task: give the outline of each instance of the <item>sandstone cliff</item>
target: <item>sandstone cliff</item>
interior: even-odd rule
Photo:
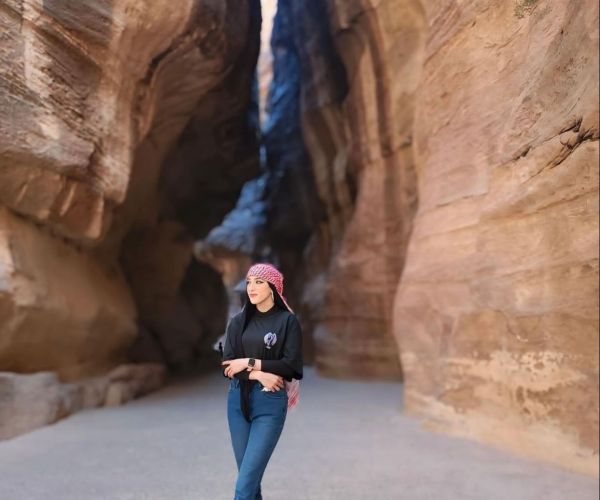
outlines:
[[[297,183],[300,192],[313,183],[323,211],[310,221],[312,233],[303,251],[302,266],[288,265],[296,280],[301,269],[304,321],[312,324],[316,367],[321,374],[338,377],[404,377],[407,411],[424,417],[429,427],[469,436],[588,473],[598,474],[598,6],[592,3],[496,2],[341,1],[316,2],[280,0],[275,32],[283,42],[274,45],[277,54],[289,54],[288,77],[272,91],[282,100],[297,78],[301,83],[297,98],[299,109],[288,114],[288,128],[299,120],[313,175]],[[275,157],[281,149],[276,143],[270,145]],[[271,217],[294,220],[281,212]],[[275,231],[270,241],[281,240]]]
[[[331,100],[321,77],[331,82],[321,48],[305,28],[299,44],[306,50],[304,134],[310,152],[320,197],[330,210],[322,241],[339,240],[320,286],[325,302],[318,314],[315,336],[318,369],[339,377],[393,372],[393,363],[386,359],[392,344],[385,340],[393,335],[403,373],[407,412],[425,417],[429,427],[479,439],[584,472],[598,474],[598,8],[594,2],[439,2],[393,1],[373,2],[329,0],[328,11],[337,54],[343,60],[349,93]],[[353,185],[343,174],[356,171],[356,204],[352,211],[346,194]],[[298,5],[298,19],[311,10]]]
[[[581,471],[597,474],[598,452],[598,5],[594,2],[478,2],[459,8],[453,1],[426,5],[429,33],[417,99],[414,132],[414,151],[417,168],[419,206],[409,244],[407,260],[394,302],[394,329],[406,378],[406,403],[411,411],[431,417],[431,425],[513,449]]]
[[[1,61],[0,83],[0,370],[27,374],[39,371],[57,375],[49,384],[78,383],[98,377],[110,377],[111,370],[128,361],[152,361],[175,369],[191,366],[213,338],[220,333],[225,323],[226,295],[217,272],[192,260],[193,241],[214,226],[235,203],[244,182],[257,174],[256,113],[252,113],[251,83],[259,47],[260,2],[185,0],[174,9],[172,2],[160,1],[148,5],[137,1],[30,2],[11,0],[0,3]],[[38,411],[49,422],[69,412],[77,404],[51,402],[46,410],[36,410],[18,402],[28,397],[26,378],[21,393],[16,379],[8,377],[0,388],[4,398],[1,435],[24,431],[5,422],[23,417],[19,412]],[[98,405],[115,398],[108,393],[94,402]]]

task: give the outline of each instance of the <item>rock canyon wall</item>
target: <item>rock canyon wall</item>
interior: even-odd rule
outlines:
[[[274,77],[268,107],[272,115],[264,131],[268,171],[260,194],[246,200],[212,236],[225,248],[239,251],[240,215],[261,204],[260,241],[246,246],[246,253],[260,257],[259,247],[269,248],[292,283],[304,326],[310,327],[315,366],[320,374],[333,377],[404,378],[406,411],[424,418],[427,427],[477,439],[585,473],[598,475],[598,6],[533,2],[449,2],[331,0],[322,2],[279,0],[273,35]],[[319,198],[313,212],[305,208],[311,188]],[[290,240],[302,253],[302,259],[288,253]],[[311,176],[304,173],[302,162],[310,162]],[[307,242],[298,236],[311,229]]]
[[[314,246],[320,249],[335,238],[337,246],[324,252],[332,256],[316,288],[324,299],[315,319],[316,367],[323,373],[335,376],[382,376],[396,373],[390,354],[396,345],[404,379],[406,410],[425,419],[428,427],[478,439],[589,474],[598,475],[598,8],[594,2],[483,2],[329,1],[327,5],[335,51],[343,62],[348,90],[332,99],[331,59],[307,29],[311,1],[297,6],[298,44],[305,53],[303,131],[317,181],[318,192],[329,214]],[[356,207],[346,201],[350,190],[356,190]]]
[[[326,208],[326,217],[308,248],[307,259],[314,271],[324,269],[319,263],[328,262],[324,270],[311,276],[304,298],[312,307],[315,325],[314,337],[317,369],[330,376],[400,379],[401,371],[391,320],[392,305],[406,254],[417,198],[414,158],[411,145],[415,95],[422,65],[425,21],[419,3],[399,1],[380,2],[378,7],[340,1],[316,8],[309,1],[303,10],[295,3],[298,18],[304,18],[297,35],[305,63],[303,99],[303,132],[312,160],[318,194]],[[328,33],[315,33],[311,26],[318,26],[326,16],[330,19]]]
[[[407,260],[394,301],[394,329],[406,378],[405,399],[408,410],[430,417],[431,426],[474,437],[583,472],[598,474],[598,30],[598,5],[594,2],[487,2],[457,5],[453,2],[427,3],[428,35],[416,106],[413,147],[417,169],[419,206],[409,244]]]
[[[185,0],[176,5],[162,0],[149,5],[135,0],[70,1],[0,1],[0,371],[0,436],[8,437],[61,417],[83,406],[117,403],[159,384],[164,365],[174,368],[191,366],[207,343],[224,328],[227,296],[216,271],[193,261],[193,242],[221,220],[234,205],[244,182],[257,174],[256,118],[252,112],[251,84],[259,46],[260,2]]]

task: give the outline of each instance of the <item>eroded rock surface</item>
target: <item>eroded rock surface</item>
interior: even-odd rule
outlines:
[[[330,0],[322,3],[280,1],[280,10],[288,11],[286,48],[296,50],[300,61],[302,133],[310,158],[316,189],[325,213],[304,250],[303,304],[313,325],[317,367],[322,374],[343,377],[365,376],[398,377],[401,362],[409,411],[427,417],[430,426],[483,440],[587,473],[598,474],[598,6],[588,2],[582,5],[533,2],[425,3],[391,0],[379,2]],[[336,69],[338,58],[343,62],[343,75]],[[330,27],[319,22],[327,16]]]
[[[405,375],[406,403],[410,411],[429,417],[431,426],[484,440],[580,471],[598,474],[598,7],[593,1],[580,4],[531,2],[525,11],[510,3],[493,1],[461,6],[449,1],[426,5],[429,32],[422,75],[417,95],[414,138],[419,204],[405,266],[394,303],[394,329]]]
[[[41,371],[55,373],[61,383],[99,376],[131,359],[164,363],[175,369],[191,367],[209,348],[211,339],[220,334],[226,319],[227,299],[215,271],[192,260],[194,238],[206,234],[235,204],[242,185],[259,171],[255,128],[259,110],[253,110],[251,83],[259,47],[260,2],[186,0],[176,5],[162,0],[149,5],[132,0],[67,2],[57,1],[29,2],[14,0],[0,4],[0,73],[0,369],[25,374]],[[125,401],[127,389],[111,391],[110,401]]]
[[[80,379],[70,383],[62,383],[56,373],[51,371],[40,371],[30,374],[20,374],[12,372],[0,372],[0,439],[7,439],[32,430],[41,426],[53,423],[82,409],[123,404],[132,399],[158,389],[164,384],[166,372],[164,364],[155,363],[141,363],[137,364],[123,364],[102,375]]]
[[[274,85],[271,96],[271,125],[266,127],[266,143],[269,167],[282,172],[274,186],[267,226],[269,236],[284,269],[294,282],[292,296],[299,305],[304,323],[313,333],[315,361],[320,373],[336,377],[370,377],[399,379],[402,374],[392,328],[391,314],[395,291],[399,280],[416,205],[416,183],[411,145],[413,104],[422,62],[425,21],[420,5],[399,1],[383,2],[375,8],[353,2],[313,2],[280,0],[274,26]],[[302,262],[294,262],[290,241],[302,249]],[[287,136],[296,128],[304,143],[299,146]],[[303,164],[310,165],[310,174],[299,175]],[[411,76],[398,78],[399,71]],[[309,229],[309,237],[301,237]]]

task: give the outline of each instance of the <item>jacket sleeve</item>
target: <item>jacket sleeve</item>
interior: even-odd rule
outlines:
[[[231,326],[232,324],[232,319],[231,317],[226,327],[225,346],[223,352],[223,361],[236,359],[231,340],[232,330]],[[249,380],[249,376],[250,372],[246,370],[236,373],[233,377],[240,379]],[[228,378],[225,372],[226,366],[222,365],[222,373],[223,377]]]
[[[287,329],[285,343],[283,347],[283,356],[278,360],[261,360],[261,370],[267,372],[277,374],[282,376],[289,381],[293,378],[300,380],[303,376],[302,336],[300,324],[296,316],[292,313],[288,318],[286,329]]]
[[[295,373],[293,369],[286,363],[282,360],[261,360],[261,370],[263,371],[282,376],[284,378],[289,381],[293,378]]]

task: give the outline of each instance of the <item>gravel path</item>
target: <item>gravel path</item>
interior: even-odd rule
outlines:
[[[514,456],[478,443],[421,430],[418,420],[400,414],[401,385],[396,383],[341,381],[317,377],[312,367],[305,367],[301,401],[295,411],[289,414],[282,435],[265,473],[262,485],[265,500],[471,500],[590,500],[598,498],[598,480]],[[226,393],[228,380],[216,373],[199,377],[179,379],[163,389],[119,407],[86,410],[56,423],[11,440],[0,442],[0,500],[232,500],[236,471],[226,418]]]

